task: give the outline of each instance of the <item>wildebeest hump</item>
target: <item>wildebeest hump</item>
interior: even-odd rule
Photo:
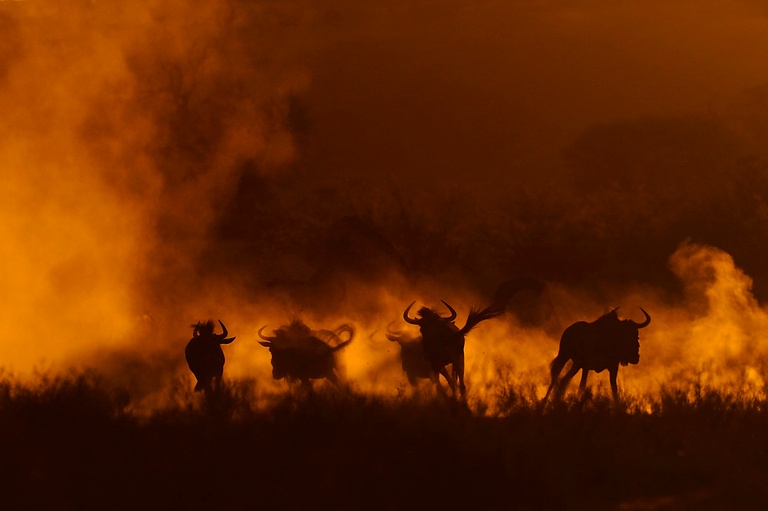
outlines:
[[[301,344],[295,344],[282,348],[273,349],[271,362],[273,369],[273,378],[278,379],[289,377],[300,379],[314,379],[325,378],[332,374],[335,368],[335,363],[333,349],[324,342],[315,337],[306,337]]]
[[[602,335],[594,335],[595,325],[585,322],[576,322],[565,330],[561,338],[563,355],[571,359],[580,366],[599,372],[611,366],[616,360],[618,356],[618,351],[615,338],[609,335],[610,331],[606,328]]]

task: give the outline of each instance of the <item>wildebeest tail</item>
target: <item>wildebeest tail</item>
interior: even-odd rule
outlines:
[[[474,308],[471,309],[464,327],[460,331],[461,334],[466,335],[478,324],[483,321],[497,317],[504,313],[504,308],[492,305],[481,310]]]

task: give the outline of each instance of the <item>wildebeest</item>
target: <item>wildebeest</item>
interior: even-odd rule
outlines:
[[[455,397],[457,380],[461,398],[465,397],[466,388],[464,381],[464,356],[465,336],[478,324],[482,321],[496,317],[504,313],[504,308],[494,304],[481,310],[471,308],[465,325],[460,329],[453,323],[458,313],[446,302],[441,300],[450,312],[450,317],[443,317],[434,309],[425,306],[418,309],[416,318],[409,318],[409,312],[415,302],[411,303],[404,311],[403,318],[407,323],[419,326],[422,337],[422,344],[431,368],[432,379],[439,390],[439,374],[443,376],[448,383]],[[449,374],[446,368],[450,364],[453,374]]]
[[[429,360],[426,355],[422,341],[422,335],[415,335],[405,332],[392,330],[391,323],[387,326],[386,336],[389,341],[398,343],[400,350],[400,356],[401,366],[410,384],[415,386],[420,379],[431,379],[433,375],[432,367]]]
[[[392,321],[387,327],[386,337],[391,341],[399,343],[400,349],[400,359],[402,368],[411,384],[416,385],[419,379],[432,379],[435,375],[430,361],[425,351],[421,335],[416,335],[392,329]],[[508,303],[519,291],[528,290],[538,293],[542,291],[544,285],[536,279],[525,277],[519,277],[502,282],[498,287],[494,295],[493,305],[488,310],[493,310],[495,315],[501,314],[507,309]],[[450,386],[451,379],[455,384],[457,375],[453,375],[448,381]]]
[[[185,347],[185,358],[190,369],[196,378],[197,382],[194,388],[196,392],[201,390],[208,394],[219,387],[222,378],[225,359],[221,344],[231,344],[235,337],[227,338],[228,331],[224,324],[219,320],[222,330],[221,334],[214,334],[214,324],[212,319],[193,325],[193,336]]]
[[[545,401],[552,390],[556,388],[556,395],[561,396],[570,381],[578,371],[582,371],[580,387],[582,391],[586,388],[587,377],[590,370],[599,373],[606,369],[609,371],[611,387],[614,399],[618,399],[617,377],[619,365],[635,364],[639,363],[639,329],[649,325],[651,318],[644,309],[640,308],[646,319],[640,323],[628,319],[620,320],[615,308],[592,322],[579,321],[566,328],[561,337],[558,354],[551,363],[551,383],[544,397]],[[569,360],[573,361],[572,366],[558,382],[560,372]]]
[[[342,324],[335,331],[325,330],[313,330],[300,320],[294,319],[290,323],[275,330],[273,336],[266,336],[261,333],[267,326],[262,327],[258,332],[259,337],[264,340],[258,342],[262,345],[268,347],[271,354],[272,376],[276,381],[285,378],[291,381],[299,381],[305,386],[309,386],[311,379],[326,379],[334,384],[338,383],[336,360],[336,353],[341,349],[350,344],[354,336],[354,330],[349,324]],[[349,337],[345,340],[340,339],[343,334]]]

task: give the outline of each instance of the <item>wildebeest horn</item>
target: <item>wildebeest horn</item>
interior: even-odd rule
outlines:
[[[351,341],[354,336],[354,329],[348,324],[341,324],[334,332],[334,334],[340,339],[341,334],[346,332],[349,336],[348,340],[350,340]]]
[[[443,300],[441,300],[444,305],[448,308],[451,314],[451,316],[447,318],[445,318],[447,322],[448,321],[452,321],[456,319],[457,315],[456,311],[446,302]]]
[[[387,330],[385,334],[388,340],[395,342],[399,337],[402,333],[401,331],[392,329],[392,326],[395,321],[394,319],[393,321],[389,322],[387,326]]]
[[[640,306],[640,310],[644,313],[645,317],[645,321],[641,323],[633,322],[639,330],[640,327],[641,328],[646,327],[650,323],[651,319],[648,313],[641,307]]]
[[[416,325],[420,324],[416,320],[409,317],[408,315],[411,308],[415,303],[415,301],[414,301],[406,308],[403,314],[403,318],[406,322],[410,324]]]
[[[392,325],[394,324],[396,320],[391,320],[387,325],[387,331],[388,333],[397,334],[401,333],[401,331],[392,329]]]
[[[259,345],[260,344],[264,346],[269,347],[271,344],[276,338],[277,337],[268,337],[263,335],[262,332],[267,326],[266,324],[265,326],[258,330],[258,334],[260,338],[269,342],[263,342],[259,341]]]
[[[226,338],[228,334],[228,330],[227,329],[221,320],[219,319],[218,321],[222,328],[222,333],[217,335],[218,338],[224,339]]]

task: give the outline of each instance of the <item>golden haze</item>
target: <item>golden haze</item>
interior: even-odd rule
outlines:
[[[414,273],[390,268],[369,278],[340,278],[334,292],[319,299],[310,284],[307,302],[268,284],[274,274],[305,282],[314,269],[315,252],[286,253],[247,239],[224,240],[222,218],[230,214],[243,225],[253,219],[236,215],[244,178],[256,180],[256,191],[286,192],[277,199],[257,195],[252,201],[277,205],[270,239],[278,248],[296,241],[292,226],[326,227],[325,218],[367,212],[370,219],[398,215],[389,209],[410,197],[379,201],[376,191],[403,181],[414,186],[442,177],[434,189],[472,197],[463,174],[469,169],[515,198],[542,195],[555,212],[572,207],[570,221],[609,239],[611,224],[602,207],[631,204],[619,185],[608,185],[607,201],[588,204],[545,171],[560,149],[593,124],[653,116],[698,114],[768,80],[755,61],[764,61],[766,17],[757,3],[744,2],[724,13],[711,1],[693,17],[690,3],[675,1],[661,20],[651,8],[590,2],[579,8],[555,2],[520,2],[499,11],[489,2],[453,15],[429,2],[413,6],[404,2],[378,12],[337,2],[327,11],[303,2],[201,2],[192,10],[181,0],[144,2],[138,7],[32,0],[0,4],[0,112],[0,145],[2,254],[0,360],[6,370],[24,377],[51,369],[94,366],[121,378],[131,357],[150,367],[157,362],[166,377],[155,382],[162,388],[188,376],[181,353],[198,319],[222,319],[238,340],[226,348],[228,378],[252,378],[270,388],[269,355],[255,340],[262,325],[277,327],[296,315],[321,329],[352,321],[358,330],[354,343],[340,355],[347,379],[367,392],[393,394],[407,385],[398,367],[396,346],[384,340],[383,331],[412,300],[436,306],[442,298],[457,308],[460,324],[471,305],[484,305],[493,279],[504,274],[461,265],[477,259],[491,267],[501,249],[524,251],[510,232],[535,231],[541,210],[523,211],[507,224],[496,223],[503,214],[481,201],[467,208],[471,223],[435,241],[432,254],[457,250],[446,270],[432,271],[425,262]],[[669,291],[636,278],[598,290],[587,281],[547,279],[544,295],[530,298],[541,311],[538,324],[520,321],[514,313],[483,324],[468,336],[466,351],[470,398],[493,402],[493,383],[505,374],[544,389],[561,330],[576,320],[592,320],[615,305],[623,316],[638,319],[642,306],[654,319],[641,333],[641,363],[620,369],[620,384],[628,393],[646,393],[693,375],[714,386],[763,394],[766,310],[753,295],[752,280],[725,249],[705,242],[665,239],[657,248],[683,293],[671,300]],[[424,193],[411,200],[425,210],[424,245],[442,218],[455,213]],[[760,135],[761,120],[728,111],[727,123],[747,141]],[[674,199],[681,211],[720,186],[702,178],[708,189]],[[234,251],[272,261],[255,269],[230,255]],[[673,213],[659,208],[648,213],[662,230]],[[476,226],[484,226],[502,241],[488,240]],[[398,232],[419,232],[404,219]],[[721,20],[714,32],[704,29],[717,18]],[[591,379],[606,386],[606,374]]]

